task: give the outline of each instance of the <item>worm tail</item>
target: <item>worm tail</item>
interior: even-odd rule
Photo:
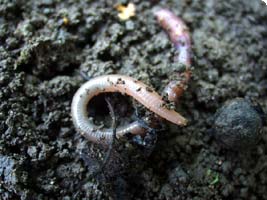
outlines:
[[[165,88],[163,92],[168,96],[169,101],[177,102],[182,94],[186,89],[191,76],[191,54],[192,56],[191,47],[191,41],[189,32],[188,28],[181,18],[178,17],[170,11],[166,9],[161,9],[155,12],[155,14],[158,22],[161,26],[168,34],[171,41],[174,45],[177,51],[176,61],[181,65],[184,65],[185,71],[181,73],[177,73],[177,78],[169,83]]]

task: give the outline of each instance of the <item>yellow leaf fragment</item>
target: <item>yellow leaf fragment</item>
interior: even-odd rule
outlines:
[[[68,25],[69,23],[69,19],[67,17],[63,17],[63,23],[64,25]]]
[[[131,17],[135,16],[135,5],[132,3],[130,3],[126,6],[124,6],[120,4],[116,6],[117,11],[119,11],[118,16],[121,20],[126,20],[130,18]]]

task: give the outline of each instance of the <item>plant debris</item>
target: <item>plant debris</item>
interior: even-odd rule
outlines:
[[[116,8],[118,12],[119,10],[118,17],[122,20],[127,20],[134,16],[135,16],[136,12],[135,14],[136,10],[135,5],[132,3],[130,3],[126,6],[125,6],[121,4],[117,5]]]

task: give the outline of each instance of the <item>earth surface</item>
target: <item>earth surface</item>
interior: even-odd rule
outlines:
[[[127,5],[129,1],[89,0],[10,0],[0,0],[0,176],[0,199],[163,199],[192,199],[197,200],[218,199],[267,199],[267,136],[265,126],[257,144],[245,148],[231,149],[225,148],[215,139],[213,125],[215,112],[228,100],[238,97],[255,101],[266,111],[267,105],[267,6],[259,0],[241,0],[217,1],[210,0],[148,1],[132,0],[136,8],[135,16],[125,21],[119,20],[116,5],[120,4]],[[127,138],[114,144],[108,161],[101,171],[99,171],[107,152],[106,148],[88,141],[75,131],[70,114],[70,107],[73,95],[85,80],[81,74],[88,79],[105,74],[125,74],[141,80],[155,89],[160,93],[171,78],[175,64],[173,60],[174,49],[166,34],[157,23],[153,15],[153,9],[159,7],[169,8],[184,20],[190,29],[193,45],[193,77],[186,91],[176,109],[190,121],[186,127],[179,127],[162,121],[163,130],[157,130],[151,143],[140,145],[140,138]],[[150,113],[129,97],[114,94],[109,95],[120,123],[125,123],[135,117],[141,119]],[[99,96],[89,106],[97,122],[109,125],[111,121],[103,96]],[[135,115],[136,109],[140,114]]]

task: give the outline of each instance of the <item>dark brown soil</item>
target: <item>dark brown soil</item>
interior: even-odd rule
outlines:
[[[218,1],[211,0],[147,1],[133,0],[137,10],[136,16],[125,22],[120,21],[114,6],[118,3],[128,4],[128,1],[91,0],[0,0],[0,173],[0,199],[170,199],[192,199],[197,200],[218,199],[252,200],[267,199],[267,136],[265,127],[258,143],[249,147],[234,149],[223,148],[215,139],[213,125],[215,112],[228,100],[238,97],[249,99],[257,103],[266,111],[267,105],[267,6],[259,0],[240,0]],[[70,108],[72,97],[81,84],[85,81],[79,73],[83,71],[89,78],[112,73],[125,74],[140,79],[160,92],[167,83],[172,73],[174,48],[165,33],[158,25],[151,11],[156,7],[167,7],[183,18],[190,28],[193,42],[193,78],[177,109],[191,122],[187,127],[179,127],[167,123],[163,123],[164,131],[157,131],[157,141],[154,145],[155,138],[151,138],[152,143],[144,146],[137,145],[138,138],[117,141],[113,149],[110,160],[102,172],[95,176],[91,176],[100,166],[106,151],[103,147],[90,143],[74,130],[70,114]],[[120,123],[134,118],[134,109],[139,108],[139,119],[148,113],[129,98],[111,94]],[[99,105],[93,102],[91,106],[95,111],[92,115],[107,123],[111,121],[102,96],[99,100]]]

